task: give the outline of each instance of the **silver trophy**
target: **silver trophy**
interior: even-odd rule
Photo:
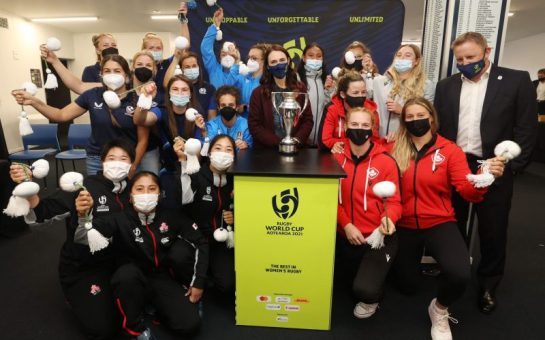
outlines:
[[[308,93],[300,92],[271,92],[273,106],[276,112],[281,118],[285,136],[281,141],[279,147],[279,152],[283,154],[290,155],[297,153],[297,142],[291,135],[293,127],[298,124],[301,114],[305,109],[308,104]],[[304,103],[302,109],[298,100],[301,96]],[[306,141],[301,141],[299,142],[303,143]]]

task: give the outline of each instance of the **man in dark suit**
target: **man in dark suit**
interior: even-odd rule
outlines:
[[[475,205],[478,221],[481,255],[478,271],[480,291],[478,304],[481,311],[485,313],[491,313],[496,307],[495,291],[503,275],[505,263],[508,219],[513,191],[513,176],[524,168],[530,160],[537,133],[537,121],[536,92],[533,86],[528,72],[509,69],[493,65],[488,58],[492,49],[487,46],[486,39],[479,33],[469,32],[461,35],[453,42],[452,47],[460,73],[442,80],[437,85],[434,103],[439,115],[440,129],[438,133],[455,142],[465,151],[471,169],[475,172],[479,165],[478,160],[486,159],[494,157],[494,149],[497,144],[505,140],[513,140],[520,145],[522,152],[520,156],[507,164],[503,177],[497,179],[489,189],[483,202]],[[468,216],[468,203],[459,198],[454,198],[458,223],[465,237],[465,227]]]
[[[538,79],[533,81],[536,90],[537,96],[538,110],[538,114],[543,115],[545,115],[545,68],[538,70]]]

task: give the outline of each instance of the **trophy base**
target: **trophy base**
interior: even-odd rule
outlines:
[[[282,143],[282,141],[279,145],[279,150],[280,154],[287,155],[294,155],[298,152],[297,145],[296,143]]]

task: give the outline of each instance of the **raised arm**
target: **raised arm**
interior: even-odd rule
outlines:
[[[31,106],[47,118],[52,121],[57,122],[67,122],[72,120],[84,114],[87,110],[81,107],[75,103],[71,103],[63,108],[61,109],[55,108],[46,104],[39,99],[31,95],[27,91],[16,90],[11,92],[19,105],[29,105]]]

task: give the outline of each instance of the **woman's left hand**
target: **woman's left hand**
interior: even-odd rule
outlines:
[[[192,287],[190,287],[186,293],[185,296],[189,296],[189,301],[192,303],[198,303],[201,298],[203,293],[203,289]]]
[[[134,165],[134,162],[133,165],[132,163],[128,174],[128,175],[129,180],[130,178],[131,180],[135,173],[136,172],[137,166]]]
[[[503,174],[505,166],[505,161],[507,160],[503,157],[498,156],[487,160],[488,165],[490,173],[496,178],[501,177]]]
[[[396,101],[389,99],[386,104],[388,112],[392,112],[397,114],[401,114],[402,108],[402,106],[398,103]]]
[[[381,221],[380,228],[379,230],[385,235],[392,235],[396,230],[395,225],[391,219],[385,216],[386,217],[382,217]]]

